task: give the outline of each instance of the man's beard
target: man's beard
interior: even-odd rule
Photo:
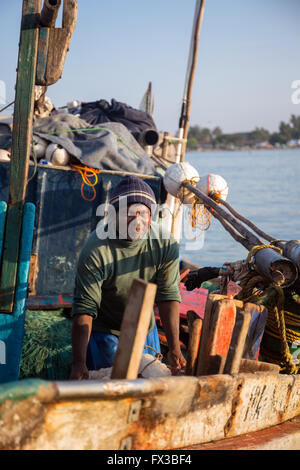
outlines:
[[[139,220],[135,219],[129,223],[128,228],[128,240],[135,241],[139,240],[145,237],[148,231],[149,225],[149,221],[148,219],[146,220],[142,218],[139,218]]]

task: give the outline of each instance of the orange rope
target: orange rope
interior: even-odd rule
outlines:
[[[191,224],[193,229],[199,229],[202,231],[206,231],[210,227],[211,217],[211,213],[207,210],[203,204],[200,204],[199,200],[196,200],[193,205],[192,209]],[[198,237],[193,237],[196,238]]]
[[[71,167],[75,170],[81,175],[82,179],[81,191],[81,195],[83,199],[90,202],[94,200],[96,196],[96,192],[95,187],[98,182],[98,176],[97,176],[100,172],[102,170],[98,170],[86,166],[71,164]],[[93,191],[93,196],[89,199],[85,197],[84,192],[84,186],[85,184],[91,187]],[[90,181],[90,180],[93,176],[94,180],[95,181]]]

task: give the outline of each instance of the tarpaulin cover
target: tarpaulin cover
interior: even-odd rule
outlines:
[[[85,103],[83,103],[78,107],[69,110],[72,113],[79,114],[82,119],[94,126],[107,122],[117,122],[123,124],[133,135],[136,139],[144,131],[148,129],[156,130],[155,124],[151,116],[144,111],[133,108],[126,104],[113,99],[111,100],[111,104],[102,98],[101,100]]]
[[[98,169],[122,171],[152,175],[157,175],[155,165],[147,154],[124,125],[120,123],[109,122],[93,127],[85,121],[76,116],[65,114],[58,114],[45,118],[38,119],[35,124],[33,133],[50,142],[58,144],[65,148],[70,154],[83,164]]]

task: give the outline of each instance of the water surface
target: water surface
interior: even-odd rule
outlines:
[[[228,182],[229,190],[227,201],[239,212],[254,223],[265,232],[273,237],[285,240],[300,239],[300,149],[289,149],[287,150],[266,150],[186,153],[186,160],[197,169],[200,176],[212,173],[221,175]],[[197,247],[194,242],[192,250],[183,243],[181,249],[181,255],[203,266],[218,266],[227,261],[232,261],[245,258],[248,252],[245,248],[234,240],[225,230],[217,220],[212,220],[211,226],[205,233],[203,247],[200,236]]]

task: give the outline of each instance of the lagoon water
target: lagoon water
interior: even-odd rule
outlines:
[[[282,150],[265,150],[186,153],[186,160],[197,169],[198,173],[203,176],[209,173],[218,174],[225,178],[229,186],[229,191],[227,201],[241,214],[253,222],[264,231],[275,238],[285,240],[300,239],[300,149],[286,149]],[[186,235],[181,243],[181,256],[202,266],[221,266],[224,262],[244,259],[247,255],[247,250],[233,239],[225,230],[218,221],[212,218],[211,225],[207,231],[195,241],[189,241]]]

